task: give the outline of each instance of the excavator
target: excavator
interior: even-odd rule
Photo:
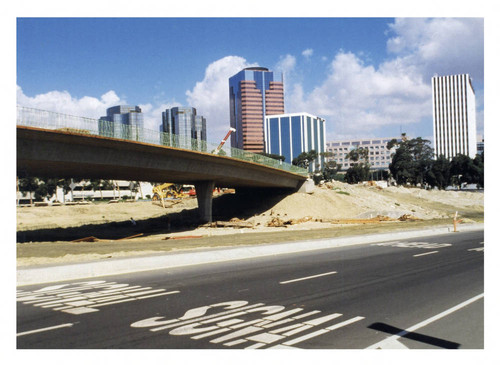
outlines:
[[[236,131],[236,129],[231,127],[230,127],[228,132],[216,149],[212,151],[212,153],[217,155],[220,151],[227,140],[231,134],[232,133]]]
[[[172,183],[166,183],[153,187],[153,194],[152,201],[163,201],[164,198],[181,198],[185,196],[182,190],[182,186],[177,185]]]
[[[153,187],[153,196],[152,198],[153,202],[161,201],[163,205],[164,198],[180,198],[188,196],[192,196],[196,195],[195,191],[192,187],[186,192],[183,191],[183,187],[172,183],[166,183]],[[229,136],[237,130],[231,127],[216,149],[211,153],[218,154],[229,137]]]

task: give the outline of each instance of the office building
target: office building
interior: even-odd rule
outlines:
[[[292,163],[293,159],[302,153],[314,150],[319,154],[314,164],[309,166],[309,171],[322,170],[324,166],[324,157],[320,154],[325,152],[325,120],[307,113],[290,113],[292,114],[266,115],[264,127],[265,149],[266,153],[284,156],[287,163]]]
[[[284,101],[283,78],[281,73],[277,74],[263,67],[251,67],[243,70],[234,75],[229,80],[230,118],[230,126],[236,129],[236,132],[231,135],[231,146],[237,148],[246,150],[257,153],[264,151],[264,123],[266,115],[284,114]]]
[[[206,141],[207,139],[206,123],[206,119],[202,116],[200,116],[196,115],[195,117],[194,126],[192,132],[192,139]]]
[[[484,136],[482,135],[477,135],[477,154],[481,154],[484,153]]]
[[[391,154],[395,152],[395,148],[388,150],[386,147],[388,142],[395,138],[398,142],[402,141],[401,137],[395,137],[391,138],[356,139],[331,141],[326,143],[326,151],[333,153],[332,157],[327,158],[327,161],[335,161],[341,168],[341,170],[346,170],[355,164],[347,158],[347,154],[352,150],[362,147],[368,149],[368,163],[370,164],[370,168],[375,170],[380,169],[388,169],[392,159]]]
[[[185,144],[190,144],[195,143],[198,141],[207,141],[206,130],[206,119],[202,116],[197,115],[196,109],[192,107],[173,107],[162,112],[162,123],[160,126],[160,132],[167,133],[163,137],[164,144],[181,147]]]
[[[436,157],[442,155],[450,159],[459,154],[467,155],[473,159],[477,153],[476,130],[476,117],[475,94],[469,74],[460,74],[462,75],[440,76],[433,76],[432,81],[433,105],[433,131]]]
[[[137,140],[139,140],[143,132],[144,122],[143,115],[139,106],[119,105],[107,109],[106,116],[101,117],[98,122],[99,135],[102,135],[110,137]]]

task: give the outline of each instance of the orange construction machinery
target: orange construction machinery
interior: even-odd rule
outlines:
[[[231,134],[231,133],[236,131],[237,130],[231,127],[230,128],[228,132],[225,137],[224,137],[219,145],[213,152],[213,154],[218,154],[227,140]]]

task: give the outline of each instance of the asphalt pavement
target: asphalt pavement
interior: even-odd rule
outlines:
[[[473,230],[466,232],[438,234],[406,238],[396,236],[362,242],[363,238],[349,245],[317,245],[314,249],[286,252],[249,255],[239,260],[234,257],[191,265],[145,270],[112,275],[19,286],[17,294],[17,348],[22,349],[239,349],[251,348],[296,349],[478,349],[484,348],[484,230]]]

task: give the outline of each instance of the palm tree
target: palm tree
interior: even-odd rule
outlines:
[[[18,188],[20,192],[25,193],[29,193],[30,204],[32,205],[33,203],[32,193],[38,188],[38,179],[33,177],[28,177],[24,178],[18,179]]]

